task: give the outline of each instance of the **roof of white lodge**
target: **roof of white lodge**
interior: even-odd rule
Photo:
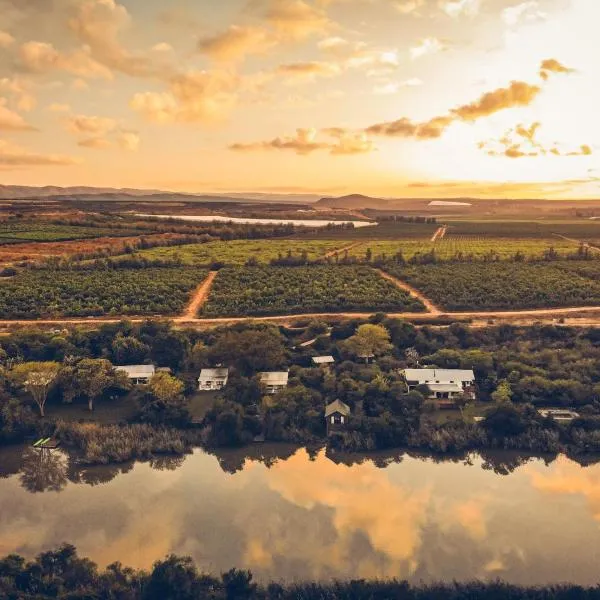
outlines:
[[[404,377],[409,381],[449,383],[459,381],[473,381],[475,377],[473,370],[453,369],[421,368],[423,369],[404,369]]]

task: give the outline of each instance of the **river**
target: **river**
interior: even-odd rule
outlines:
[[[333,456],[282,446],[260,446],[247,451],[222,452],[217,456],[198,450],[184,458],[87,469],[76,468],[60,451],[45,456],[17,447],[0,450],[0,556],[15,551],[29,557],[66,541],[77,546],[79,552],[104,566],[115,561],[143,569],[170,553],[192,556],[202,570],[217,573],[234,567],[251,569],[259,580],[295,581],[308,579],[398,577],[414,581],[484,579],[501,578],[515,583],[530,584],[567,581],[583,584],[597,584],[600,546],[600,463],[584,467],[563,456],[547,459],[502,455],[485,459],[475,454],[463,460],[443,461],[409,455]]]
[[[198,216],[182,215],[146,214],[136,214],[137,217],[150,217],[160,219],[173,219],[191,222],[227,222],[249,224],[257,224],[288,225],[312,227],[323,227],[330,225],[353,224],[355,228],[360,228],[378,225],[374,222],[364,221],[340,221],[309,219],[282,219],[260,218],[242,218],[214,215],[202,215]]]

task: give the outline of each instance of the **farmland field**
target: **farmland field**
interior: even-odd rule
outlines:
[[[206,270],[192,267],[167,268],[95,270],[85,271],[57,270],[37,270],[25,271],[10,279],[0,282],[0,318],[7,319],[71,316],[80,316],[176,314],[183,310],[192,292],[207,275]]]
[[[526,263],[501,262],[481,263],[446,263],[417,266],[388,265],[385,271],[411,284],[436,303],[447,310],[490,310],[499,309],[514,310],[532,308],[591,306],[600,305],[600,261],[565,261]]]
[[[557,234],[580,240],[600,239],[600,221],[587,221],[472,221],[463,221],[449,222],[448,236],[459,235],[480,236],[500,238],[541,239],[550,239],[555,238]]]
[[[244,265],[251,257],[262,264],[267,264],[273,259],[277,259],[279,255],[284,256],[289,252],[298,257],[305,251],[309,260],[313,260],[350,244],[348,240],[288,240],[273,239],[269,240],[244,240],[218,241],[199,244],[191,244],[174,247],[159,247],[140,251],[133,255],[150,260],[173,260],[180,259],[183,264],[207,265],[217,262],[229,265]]]
[[[321,265],[314,266],[286,268],[280,267],[227,268],[221,270],[213,285],[208,301],[202,309],[202,316],[225,316],[266,315],[317,312],[375,311],[419,312],[425,310],[421,303],[379,276],[377,272],[367,266],[334,266]]]
[[[44,223],[4,223],[0,225],[0,245],[28,242],[44,242],[63,241],[94,238],[115,235],[113,230],[108,228],[83,227],[55,225]],[[116,235],[129,235],[132,233],[124,230]]]
[[[437,258],[441,260],[448,260],[457,256],[479,258],[495,254],[501,259],[509,258],[519,252],[526,256],[541,256],[546,250],[553,248],[560,254],[567,254],[576,252],[579,244],[559,238],[546,240],[542,239],[492,239],[481,236],[464,236],[449,235],[436,242],[411,240],[394,242],[377,240],[370,242],[365,242],[351,249],[348,255],[363,259],[370,248],[373,259],[390,259],[400,252],[407,261],[417,254],[423,254],[434,250]]]
[[[316,232],[299,233],[294,236],[294,239],[345,239],[351,242],[376,239],[383,240],[393,240],[416,239],[430,240],[433,235],[440,225],[428,223],[390,222],[386,221],[373,226],[350,229],[345,229],[334,231],[324,228],[320,231]]]

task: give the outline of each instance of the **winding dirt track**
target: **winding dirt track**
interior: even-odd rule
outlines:
[[[381,277],[391,282],[399,288],[407,292],[416,299],[420,300],[427,310],[430,315],[440,315],[443,311],[438,307],[428,298],[415,288],[409,284],[391,275],[380,269],[376,269]]]
[[[322,258],[326,258],[325,259],[334,257],[335,255],[339,255],[345,253],[343,252],[349,251],[358,246],[362,245],[365,242],[359,241],[361,242],[356,242],[350,245],[343,248],[337,249],[332,250],[324,254]]]
[[[192,320],[196,318],[200,309],[207,300],[213,283],[219,271],[211,271],[199,287],[195,291],[191,301],[186,308],[184,314],[180,317],[173,319],[175,322],[182,321]]]
[[[593,251],[600,252],[600,247],[592,245],[587,242],[580,240],[572,238],[570,238],[560,234],[554,233],[553,235],[564,240],[581,245]]]

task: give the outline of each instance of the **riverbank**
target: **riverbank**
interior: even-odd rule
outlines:
[[[474,581],[465,583],[438,583],[413,585],[401,580],[353,580],[324,583],[310,581],[287,584],[275,582],[265,585],[255,583],[251,571],[232,569],[217,577],[201,573],[191,558],[172,555],[155,563],[150,572],[128,568],[120,564],[105,570],[98,570],[97,565],[85,558],[79,557],[74,546],[64,545],[54,550],[44,552],[32,561],[13,555],[0,560],[0,592],[4,598],[47,600],[62,598],[126,598],[130,600],[177,600],[209,598],[213,600],[256,600],[339,599],[370,600],[374,598],[405,600],[423,600],[433,598],[452,600],[464,599],[481,600],[504,598],[534,600],[569,600],[573,598],[592,600],[600,598],[599,586],[585,588],[568,584],[532,587],[513,585],[499,581],[491,582]]]

